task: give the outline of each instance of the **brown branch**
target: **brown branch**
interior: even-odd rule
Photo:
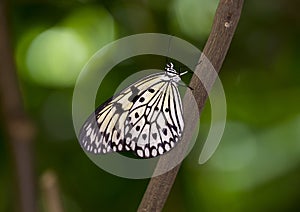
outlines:
[[[21,94],[19,89],[13,55],[13,52],[10,44],[10,40],[7,13],[7,8],[4,1],[0,0],[0,5],[0,99],[3,118],[3,123],[5,128],[12,157],[15,177],[15,185],[17,190],[15,198],[16,211],[27,212],[32,212],[36,211],[36,204],[35,191],[32,160],[33,162],[32,153],[32,142],[34,135],[34,128],[33,126],[26,116],[22,102]]]
[[[203,53],[210,61],[217,72],[219,72],[225,58],[239,20],[243,4],[243,0],[220,0],[215,16],[211,32],[207,42],[203,51]],[[164,174],[151,178],[146,191],[137,211],[160,211],[162,210],[174,182],[181,164],[179,163],[176,167]],[[176,148],[172,151],[177,151],[176,154],[172,154],[172,158],[170,157],[161,158],[158,163],[155,171],[163,170],[167,167],[169,167],[170,161],[179,160],[186,151],[193,131],[199,118],[192,111],[191,104],[189,104],[191,96],[192,95],[186,94],[183,103],[185,109],[187,108],[188,113],[184,117],[189,121],[185,127],[185,133],[181,142],[180,143],[180,148]],[[194,75],[189,85],[194,89],[193,94],[196,100],[200,112],[201,111],[208,97],[206,90],[198,78]],[[215,79],[213,75],[207,77],[205,83],[211,87],[213,84]],[[200,73],[202,69],[206,68],[205,65],[198,65],[195,71],[196,73]]]

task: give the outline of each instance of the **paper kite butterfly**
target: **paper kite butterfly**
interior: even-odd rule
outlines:
[[[178,89],[179,82],[181,81],[181,76],[187,72],[179,73],[174,69],[174,65],[170,62],[165,66],[165,71],[147,76],[136,82],[109,99],[97,108],[87,119],[80,130],[79,139],[81,145],[84,150],[90,153],[99,154],[104,154],[112,152],[120,152],[131,151],[141,158],[150,158],[158,156],[170,151],[181,138],[183,133],[184,127],[183,111],[181,99]]]

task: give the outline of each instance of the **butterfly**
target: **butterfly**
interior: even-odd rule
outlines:
[[[101,105],[87,118],[82,127],[79,134],[79,141],[83,149],[87,152],[97,154],[104,154],[112,152],[122,152],[131,151],[140,158],[152,158],[163,154],[171,150],[182,137],[184,127],[184,123],[182,103],[178,88],[181,80],[181,76],[187,72],[180,73],[175,70],[172,62],[166,64],[163,72],[156,73],[143,78],[124,89],[116,95],[109,99]]]

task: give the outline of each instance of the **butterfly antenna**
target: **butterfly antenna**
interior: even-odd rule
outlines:
[[[166,57],[166,64],[167,64],[171,63],[171,59],[168,57]]]
[[[171,41],[173,37],[174,36],[170,36],[170,38],[168,44],[167,54],[165,55],[167,55],[166,60],[166,64],[170,63],[171,61],[170,57],[168,57],[170,51],[171,45]]]
[[[187,73],[192,73],[193,75],[193,71],[189,70],[191,69],[187,69],[183,72],[182,73],[182,68],[186,66],[182,66],[180,67],[179,68],[178,75],[181,76]]]
[[[167,54],[168,56],[170,51],[171,45],[171,41],[173,37],[171,35],[169,40],[168,47]]]
[[[180,72],[180,68],[179,71],[179,76],[181,76],[189,72],[190,71],[185,71],[181,73]]]

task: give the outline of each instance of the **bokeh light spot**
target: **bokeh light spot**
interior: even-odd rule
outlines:
[[[89,52],[90,56],[93,54],[105,45],[114,40],[115,36],[115,32],[116,26],[115,26],[113,17],[104,9],[98,6],[99,7],[85,7],[78,9],[74,11],[63,20],[61,24],[62,26],[74,29],[81,37],[84,41],[85,45],[86,45]]]
[[[33,33],[29,34],[28,38],[22,40],[17,47],[18,51],[16,56],[21,75],[38,84],[51,87],[68,87],[73,86],[79,73],[89,58],[98,50],[108,43],[114,40],[115,36],[115,27],[113,18],[106,10],[101,7],[84,7],[73,11],[64,18],[53,27],[39,33],[32,37]],[[31,32],[32,28],[27,31]]]
[[[209,34],[212,25],[213,19],[218,2],[217,0],[209,0],[211,1],[203,0],[184,0],[186,1],[179,0],[175,0],[172,7],[171,12],[170,18],[171,18],[172,25],[178,25],[181,30],[186,34],[195,39],[204,38]]]
[[[82,67],[88,58],[87,50],[85,45],[77,34],[72,29],[64,28],[53,28],[43,32],[35,38],[28,49],[26,61],[29,77],[34,81],[42,84],[60,86],[68,86],[73,85]]]

